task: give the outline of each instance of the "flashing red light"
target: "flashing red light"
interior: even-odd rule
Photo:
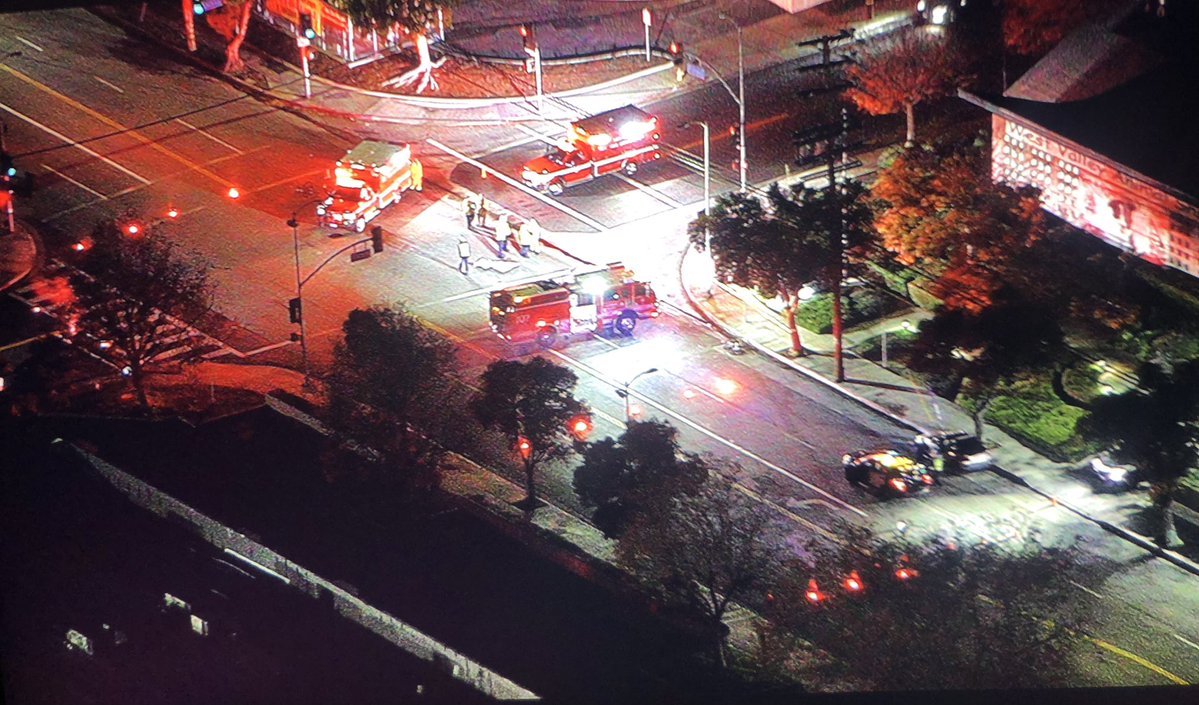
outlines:
[[[591,420],[586,415],[580,415],[571,420],[569,427],[570,431],[575,438],[580,441],[586,440],[589,436],[593,428]]]
[[[844,584],[846,589],[851,592],[859,592],[863,590],[864,586],[857,571],[856,570],[851,572],[849,576],[845,579]]]
[[[900,580],[905,581],[918,576],[918,571],[905,567],[900,567],[895,573],[896,578]]]
[[[935,483],[935,478],[931,475],[923,475],[922,478],[923,483],[927,485],[931,485]]]
[[[677,42],[672,42],[669,47],[669,51],[672,55],[675,54],[679,54],[680,48]]]
[[[519,32],[522,37],[529,37],[529,30],[527,25],[521,25],[519,28]]]
[[[175,207],[171,207],[167,210],[166,214],[168,218],[173,219],[178,218],[179,212]]]
[[[83,242],[76,242],[72,247],[75,251],[80,252],[84,251],[87,248]]]
[[[736,137],[738,128],[735,126],[731,126],[728,128],[728,132],[730,136],[731,137]]]
[[[903,492],[907,492],[907,486],[905,481],[901,478],[894,478],[890,480],[890,484],[896,491]]]
[[[529,440],[523,437],[518,440],[517,449],[522,458],[527,459],[531,456],[532,446]]]
[[[136,236],[141,232],[141,228],[138,224],[134,223],[130,223],[125,227],[125,231],[128,235],[132,236]]]
[[[238,199],[241,195],[239,190],[235,187],[230,187],[228,191],[228,197],[232,199]]]
[[[817,583],[814,579],[810,579],[808,590],[806,593],[806,597],[812,604],[817,604],[825,599],[825,595],[819,591]]]

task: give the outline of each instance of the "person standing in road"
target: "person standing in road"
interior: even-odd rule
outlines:
[[[421,160],[412,160],[410,168],[411,188],[415,191],[419,192],[423,191],[423,166]]]
[[[527,258],[529,256],[530,236],[529,221],[524,221],[518,227],[516,236],[516,240],[521,257]]]
[[[508,240],[512,234],[512,230],[509,216],[502,216],[497,219],[494,235],[499,259],[506,259],[506,253],[508,244]]]
[[[528,238],[531,251],[535,254],[542,254],[541,238],[542,234],[539,223],[533,218],[529,218],[526,224],[530,233]]]
[[[472,197],[469,197],[463,200],[462,205],[463,212],[465,217],[468,230],[473,230],[473,223],[476,213],[476,207]]]
[[[471,247],[467,235],[463,234],[458,237],[457,249],[460,260],[458,267],[458,271],[466,276],[469,272],[471,253]]]
[[[486,227],[489,214],[485,197],[479,193],[478,200],[477,214],[479,226],[482,228]]]

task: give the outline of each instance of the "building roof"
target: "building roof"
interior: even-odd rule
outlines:
[[[1005,117],[1035,126],[1079,147],[1100,160],[1136,174],[1189,202],[1199,203],[1199,53],[1195,48],[1199,41],[1199,3],[1170,4],[1170,14],[1162,19],[1135,9],[1104,24],[1089,25],[1068,37],[1015,83],[1003,96],[961,95],[968,100]]]

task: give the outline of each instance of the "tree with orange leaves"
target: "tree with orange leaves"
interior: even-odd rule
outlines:
[[[922,101],[947,95],[965,80],[965,60],[945,37],[928,33],[918,28],[898,33],[867,46],[847,73],[849,80],[855,85],[847,93],[857,106],[873,115],[887,115],[903,111],[906,118],[906,144],[913,144],[915,139],[915,106]]]

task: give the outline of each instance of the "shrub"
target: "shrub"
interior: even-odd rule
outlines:
[[[988,409],[987,420],[1036,450],[1055,460],[1062,461],[1073,461],[1097,451],[1098,447],[1094,442],[1084,439],[1078,431],[1078,423],[1089,414],[1086,410],[1068,405],[1056,399],[1043,399],[1024,397],[1001,396],[995,399]]]
[[[832,297],[828,294],[819,294],[800,305],[797,317],[797,324],[806,329],[818,333],[827,334],[832,332]]]

